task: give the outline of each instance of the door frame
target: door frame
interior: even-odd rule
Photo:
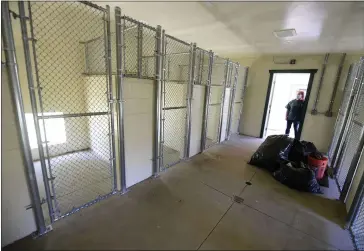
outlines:
[[[303,109],[304,113],[302,124],[300,125],[298,138],[300,139],[301,137],[302,130],[305,119],[307,109],[310,95],[315,74],[318,70],[316,69],[302,69],[292,70],[288,69],[286,70],[269,70],[269,82],[266,97],[263,116],[261,126],[260,134],[260,138],[263,138],[264,134],[264,129],[267,117],[268,108],[270,101],[270,95],[272,90],[273,78],[274,74],[277,73],[309,73],[310,75],[308,83],[306,95]]]

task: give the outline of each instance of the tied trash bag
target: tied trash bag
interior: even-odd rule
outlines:
[[[274,172],[273,175],[276,180],[289,187],[296,190],[309,192],[314,193],[321,193],[320,186],[316,180],[314,171],[308,168],[303,162],[297,163],[286,161],[281,161],[280,169]]]
[[[294,139],[294,141],[285,148],[280,154],[281,159],[296,162],[303,162],[307,165],[308,161],[307,157],[312,154],[320,154],[315,146],[312,142],[302,141],[301,141]]]
[[[305,148],[305,150],[304,155],[307,156],[311,154],[312,153],[317,153],[318,151],[316,147],[312,142],[302,141],[301,142]]]
[[[266,139],[260,146],[254,154],[253,154],[249,163],[258,167],[264,168],[272,172],[273,172],[279,168],[279,156],[280,152],[288,146],[292,141],[292,139],[285,135],[272,135],[266,138]]]
[[[295,139],[294,139],[292,143],[291,143],[280,153],[280,157],[284,160],[288,160],[294,162],[303,162],[307,163],[307,161],[305,157],[305,147],[299,140]]]

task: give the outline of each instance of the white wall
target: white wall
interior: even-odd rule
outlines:
[[[221,99],[223,91],[224,86],[211,86],[210,102],[209,109],[207,127],[207,138],[211,139],[215,142],[219,142],[218,129],[220,121],[221,105]],[[210,105],[212,104],[220,104],[218,105]]]
[[[227,125],[229,112],[230,99],[231,95],[230,96],[231,90],[230,88],[226,88],[225,93],[224,101],[223,105],[222,120],[221,130],[220,141],[225,141],[227,135],[226,134]]]
[[[205,91],[206,87],[201,85],[194,85],[193,90],[193,96],[191,104],[191,123],[190,146],[190,157],[191,157],[199,153],[201,149],[201,141],[203,122],[204,103],[205,95]]]
[[[17,129],[17,124],[15,115],[15,111],[12,105],[10,89],[9,83],[5,67],[2,67],[1,101],[2,109],[2,121],[1,119],[2,141],[2,194],[1,198],[2,206],[2,216],[1,227],[2,231],[1,236],[2,241],[1,243],[3,247],[36,231],[36,227],[32,209],[28,210],[24,208],[32,203],[29,196],[25,172],[25,166],[22,157],[22,152],[19,140],[19,133]]]
[[[154,121],[153,116],[153,109],[154,105],[153,98],[153,92],[154,84],[152,80],[147,80],[127,78],[123,79],[124,89],[124,115],[125,113],[124,122],[125,150],[126,182],[126,186],[129,187],[151,176],[152,175],[153,143],[153,125]]]
[[[269,78],[269,70],[278,69],[319,69],[315,76],[302,133],[302,140],[310,141],[314,143],[320,151],[327,152],[333,132],[333,128],[341,99],[344,85],[350,64],[357,61],[364,54],[347,55],[343,69],[338,90],[333,109],[334,115],[331,119],[323,115],[318,115],[314,116],[310,114],[315,97],[320,76],[324,55],[291,55],[297,60],[295,65],[273,64],[273,55],[260,56],[254,60],[246,60],[243,58],[239,61],[243,66],[245,62],[250,61],[251,63],[249,71],[248,82],[244,103],[242,120],[240,126],[241,133],[259,138]],[[318,107],[318,112],[325,112],[328,106],[337,69],[342,54],[331,54],[326,71]]]

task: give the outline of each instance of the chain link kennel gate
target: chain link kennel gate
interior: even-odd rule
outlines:
[[[190,93],[191,75],[191,68],[192,46],[189,44],[168,35],[165,35],[164,40],[163,67],[164,71],[162,83],[162,104],[161,127],[161,166],[163,170],[173,165],[178,163],[183,159],[187,157],[188,135],[188,130],[187,130],[189,122],[188,108],[190,100]]]
[[[338,155],[342,149],[346,138],[348,123],[353,112],[353,103],[357,94],[358,87],[358,83],[355,79],[358,71],[358,64],[354,64],[350,67],[344,89],[343,97],[338,114],[335,124],[334,130],[334,134],[329,150],[328,154],[329,160],[329,165],[334,168],[336,163],[337,163]]]
[[[35,75],[37,86],[30,92],[37,97],[37,108],[39,114],[35,114],[40,123],[37,130],[42,142],[38,147],[44,149],[44,156],[39,157],[45,160],[48,171],[47,175],[52,189],[52,201],[48,205],[53,208],[52,220],[56,220],[74,212],[114,193],[116,188],[114,138],[113,98],[110,74],[111,66],[110,44],[108,38],[110,31],[110,22],[109,9],[104,9],[95,5],[76,2],[31,2],[28,6]]]
[[[345,147],[343,148],[342,157],[338,165],[337,173],[336,177],[339,188],[341,192],[341,199],[344,201],[351,184],[352,179],[355,173],[355,167],[352,165],[356,165],[355,160],[357,153],[361,151],[364,129],[364,89],[363,85],[364,71],[364,60],[358,63],[358,71],[354,80],[354,81],[358,83],[358,94],[353,107],[352,117],[351,118],[348,125],[348,129]]]
[[[224,59],[217,56],[213,56],[212,64],[211,73],[209,96],[208,105],[206,133],[205,144],[205,149],[206,149],[220,142],[221,128],[221,123],[222,109],[224,97],[225,84],[228,67],[227,67],[228,60]]]

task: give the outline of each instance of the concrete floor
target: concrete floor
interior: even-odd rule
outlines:
[[[61,220],[53,224],[54,230],[45,236],[34,240],[27,238],[8,246],[3,250],[48,249],[224,249],[281,249],[292,250],[353,249],[352,242],[347,231],[342,229],[345,216],[345,206],[336,200],[338,193],[335,183],[331,183],[329,189],[323,188],[325,195],[315,195],[296,191],[282,185],[273,179],[269,173],[247,164],[251,155],[262,141],[254,138],[235,136],[230,141],[215,146],[185,162],[182,162],[163,173],[157,178],[148,180],[136,185],[125,195],[116,195],[93,206]],[[244,199],[238,203],[233,200],[234,194]],[[249,180],[253,185],[246,185]]]

